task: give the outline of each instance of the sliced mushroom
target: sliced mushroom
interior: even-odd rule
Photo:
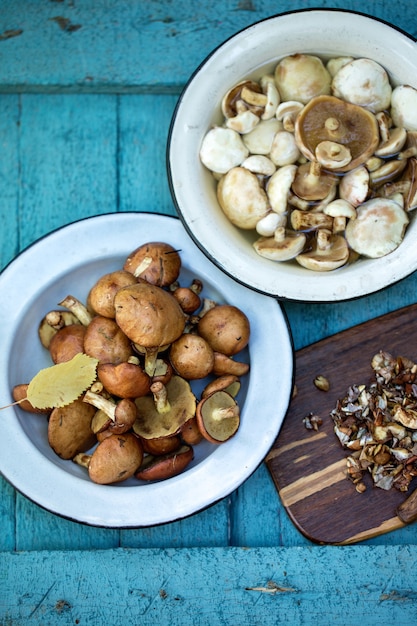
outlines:
[[[327,271],[331,271],[340,267],[348,261],[349,255],[349,251],[347,243],[344,237],[336,234],[332,234],[322,228],[317,233],[317,237],[312,243],[312,249],[296,257],[297,262],[305,268],[320,272]]]
[[[396,249],[403,239],[405,230],[409,220],[405,211],[393,200],[382,198],[374,198],[364,203],[357,208],[357,218],[349,222],[346,227],[345,236],[350,247],[359,254],[371,258],[378,258],[386,255]]]
[[[284,227],[278,227],[275,232],[273,237],[262,237],[253,243],[253,247],[260,256],[275,261],[287,261],[294,258],[302,252],[306,243],[306,236],[302,233],[295,232],[288,230]]]
[[[250,230],[255,228],[258,221],[269,212],[268,198],[256,175],[242,167],[235,167],[230,170],[221,179],[218,184],[217,191],[217,195],[220,206],[227,217],[236,226],[246,230]]]
[[[332,85],[332,93],[337,97],[349,102],[365,108],[375,113],[389,108],[391,100],[392,88],[386,71],[381,65],[370,59],[362,58],[352,60],[352,61],[342,66],[333,78]]]
[[[284,58],[278,63],[275,69],[275,79],[282,101],[293,100],[306,103],[316,96],[330,93],[331,77],[323,63],[318,57],[311,55],[298,53]]]
[[[379,142],[379,126],[374,114],[361,107],[342,100],[333,96],[320,96],[313,99],[306,105],[298,116],[296,121],[295,134],[298,146],[305,157],[311,161],[316,160],[316,147],[323,142],[332,142],[342,145],[351,152],[351,159],[347,164],[334,169],[339,172],[344,172],[353,169],[366,162],[368,158],[372,156]]]

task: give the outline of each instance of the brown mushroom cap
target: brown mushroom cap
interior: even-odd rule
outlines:
[[[77,453],[86,451],[96,443],[96,438],[91,428],[91,424],[95,411],[94,407],[83,402],[82,398],[77,400],[61,408],[57,408],[53,409],[50,415],[48,423],[48,440],[51,447],[60,458],[65,459],[72,459]]]
[[[249,342],[250,330],[250,324],[246,315],[238,308],[232,305],[222,304],[224,305],[218,305],[209,310],[198,322],[198,333],[207,341],[214,351],[220,352],[229,356],[236,354],[245,348]]]
[[[137,345],[149,348],[169,345],[181,335],[185,326],[185,316],[179,304],[171,294],[160,287],[144,282],[120,289],[115,297],[116,321],[127,337]]]
[[[130,340],[119,326],[114,319],[106,318],[102,316],[96,316],[87,327],[84,340],[84,351],[87,355],[98,359],[100,363],[110,363],[117,364],[127,361],[132,354],[132,349]]]
[[[90,290],[87,299],[88,306],[95,314],[111,318],[115,318],[114,301],[114,297],[117,291],[122,287],[134,284],[138,281],[132,273],[124,270],[119,270],[105,274],[100,277]]]
[[[135,478],[142,480],[164,480],[177,475],[185,470],[185,469],[193,459],[194,455],[192,447],[187,445],[183,445],[178,449],[170,453],[163,456],[156,456],[150,455],[145,457],[142,464],[135,473]]]
[[[202,337],[198,335],[190,333],[185,333],[172,343],[169,352],[170,361],[174,369],[179,375],[188,380],[193,380],[205,378],[212,370],[214,365],[214,354],[212,349],[208,342]]]
[[[111,394],[121,398],[135,398],[149,393],[151,382],[150,378],[138,363],[124,362],[119,364],[103,363],[98,365],[97,370],[97,374],[98,378],[102,383],[107,391]]]
[[[317,162],[313,161],[300,165],[297,169],[294,180],[291,187],[292,190],[297,196],[310,202],[325,199],[336,184],[337,178],[334,174],[325,171]]]
[[[56,364],[66,362],[71,360],[75,355],[84,352],[84,342],[86,331],[86,327],[79,324],[72,324],[59,329],[51,338],[49,344],[49,350],[52,360]]]
[[[380,141],[379,128],[375,115],[360,106],[349,103],[333,96],[323,95],[312,99],[303,109],[297,117],[295,125],[295,135],[297,144],[300,150],[306,158],[312,161],[316,159],[315,153],[317,145],[323,142],[328,141],[340,144],[349,149],[352,157],[348,165],[332,170],[342,172],[351,170],[365,162],[374,152]]]
[[[139,440],[133,433],[126,433],[124,434],[113,434],[99,443],[92,455],[88,466],[89,476],[93,482],[100,484],[110,484],[123,481],[133,476],[135,472],[141,464],[143,459],[143,450]]]
[[[150,242],[140,246],[131,253],[125,261],[123,269],[133,274],[136,278],[140,277],[150,283],[162,287],[167,286],[176,281],[180,273],[181,265],[181,261],[179,253],[170,244],[163,242]]]

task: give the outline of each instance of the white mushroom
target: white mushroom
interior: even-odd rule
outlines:
[[[256,225],[256,232],[260,235],[264,237],[270,237],[275,233],[276,229],[282,226],[286,226],[287,220],[287,216],[283,213],[276,213],[272,211],[259,220]]]
[[[237,132],[231,129],[217,127],[210,130],[203,139],[200,151],[200,157],[201,161],[209,170],[219,173],[225,173],[234,167],[238,166],[248,156],[249,152],[248,148],[244,144],[240,136]]]
[[[260,81],[260,85],[264,94],[266,94],[267,99],[266,103],[264,107],[264,111],[261,116],[261,120],[268,120],[274,117],[277,108],[280,102],[280,95],[276,86],[274,76],[268,74],[261,77]]]
[[[259,123],[260,119],[257,115],[250,110],[246,110],[233,117],[226,120],[226,127],[236,131],[240,134],[245,134],[252,131]]]
[[[348,165],[352,160],[352,155],[350,149],[346,146],[337,142],[329,141],[322,141],[315,147],[315,156],[318,162],[324,167],[328,169],[334,170],[342,168]]]
[[[417,131],[417,90],[409,85],[402,85],[394,88],[391,98],[391,114],[394,125],[399,127],[403,127],[407,130],[412,131]]]
[[[256,174],[263,176],[270,177],[276,171],[276,167],[272,160],[265,156],[261,155],[253,154],[248,157],[241,163],[241,167],[243,167]]]
[[[369,170],[364,166],[359,166],[359,167],[348,172],[341,178],[339,185],[339,197],[347,202],[354,207],[356,207],[361,204],[366,200],[369,190]]]
[[[267,120],[261,120],[254,129],[242,137],[242,141],[251,154],[269,155],[275,134],[282,129],[282,123],[274,118]]]
[[[294,163],[300,158],[301,154],[296,143],[295,138],[293,133],[283,130],[276,133],[271,146],[270,157],[273,163],[277,166],[282,166]]]
[[[407,137],[407,130],[403,127],[392,127],[392,121],[385,111],[376,114],[376,118],[379,126],[381,140],[374,153],[375,156],[385,158],[390,157],[400,152],[406,143]]]
[[[326,65],[326,69],[327,69],[332,77],[334,77],[339,70],[347,64],[354,60],[354,58],[352,57],[337,57],[329,60]]]
[[[217,187],[217,195],[219,203],[224,213],[233,224],[242,229],[254,229],[258,221],[269,212],[269,205],[267,196],[260,184],[257,176],[248,170],[242,167],[235,167],[230,170],[220,180]]]
[[[356,219],[356,211],[354,206],[344,199],[339,198],[332,201],[327,206],[323,208],[323,213],[330,216],[334,218],[339,217],[344,217],[348,219]]]
[[[282,100],[293,100],[306,103],[314,97],[323,94],[330,94],[331,77],[323,63],[318,57],[311,55],[298,53],[284,58],[278,63],[275,69],[275,80]]]
[[[304,105],[300,102],[296,101],[284,101],[277,107],[275,116],[277,120],[282,121],[284,130],[286,130],[290,132],[294,132],[296,118],[299,112],[303,109]]]
[[[286,165],[278,169],[269,180],[266,191],[272,210],[277,213],[285,213],[287,209],[288,198],[292,183],[294,179],[297,169],[297,167],[294,163],[289,165]]]
[[[364,58],[358,58],[343,66],[335,75],[332,82],[332,92],[335,96],[354,104],[362,106],[375,113],[389,108],[391,100],[392,88],[386,71],[380,64],[370,59]]]
[[[372,198],[357,208],[357,218],[347,223],[345,234],[349,246],[356,252],[361,255],[372,258],[382,257],[396,249],[403,239],[405,230],[409,220],[407,215],[400,205],[391,199],[379,198]]]
[[[312,248],[307,252],[301,254],[296,257],[297,262],[304,267],[311,270],[320,271],[330,271],[342,266],[348,261],[349,255],[349,251],[347,243],[344,237],[340,235],[330,233],[326,230],[318,230],[316,239],[312,243]]]
[[[306,236],[302,233],[295,233],[291,231],[287,231],[284,227],[278,227],[272,237],[261,237],[253,244],[254,248],[259,255],[274,261],[287,261],[294,258],[301,253],[304,248],[306,241]]]

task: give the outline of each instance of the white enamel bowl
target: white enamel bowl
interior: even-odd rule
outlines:
[[[203,252],[227,274],[251,289],[283,299],[316,302],[340,301],[359,297],[379,290],[402,279],[417,268],[417,221],[412,219],[403,242],[395,251],[383,258],[372,260],[363,259],[335,271],[322,273],[304,269],[295,262],[276,263],[258,256],[251,245],[256,238],[254,232],[240,230],[231,224],[220,209],[216,196],[216,184],[212,175],[199,161],[199,151],[203,138],[212,125],[222,123],[220,104],[223,96],[234,84],[247,77],[258,78],[275,67],[280,58],[298,52],[315,54],[326,59],[339,56],[368,57],[380,63],[387,70],[393,84],[407,84],[417,87],[417,45],[412,38],[382,21],[357,13],[335,10],[306,10],[278,15],[255,24],[236,34],[212,52],[191,77],[178,102],[172,121],[167,151],[167,165],[172,195],[180,217],[191,236]]]
[[[41,369],[52,365],[49,355],[39,342],[37,331],[41,317],[70,293],[83,301],[97,277],[121,267],[127,255],[143,242],[166,241],[180,251],[182,261],[181,284],[189,284],[194,277],[200,278],[204,286],[203,296],[236,305],[246,313],[251,325],[250,346],[239,357],[250,362],[250,374],[243,378],[238,400],[241,407],[241,425],[237,434],[227,443],[217,446],[204,442],[195,447],[195,460],[183,474],[162,482],[146,484],[133,479],[117,485],[103,486],[90,481],[85,470],[71,461],[60,460],[47,443],[47,417],[26,413],[16,406],[3,410],[0,444],[0,471],[12,485],[30,499],[53,513],[92,525],[110,527],[135,527],[156,525],[185,517],[210,505],[228,495],[250,476],[262,461],[274,442],[288,407],[292,387],[293,367],[292,342],[285,317],[277,300],[249,291],[222,273],[199,251],[176,218],[144,213],[116,213],[82,220],[60,229],[40,240],[17,257],[0,275],[2,293],[11,295],[0,300],[0,343],[2,347],[0,383],[0,405],[11,403],[11,390],[15,384],[27,382]],[[197,384],[194,389],[198,396],[199,388]]]

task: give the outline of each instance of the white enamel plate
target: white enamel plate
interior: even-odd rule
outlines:
[[[25,496],[47,510],[73,520],[104,527],[136,527],[156,525],[183,518],[213,504],[231,493],[251,475],[262,461],[274,442],[283,420],[290,400],[293,372],[293,350],[286,319],[279,304],[272,298],[252,292],[222,273],[199,250],[188,236],[179,219],[147,213],[115,213],[78,221],[54,232],[25,250],[0,275],[1,292],[11,296],[0,301],[0,340],[3,358],[0,379],[0,402],[2,406],[11,402],[11,390],[15,384],[28,382],[40,369],[52,365],[48,352],[42,347],[38,338],[38,325],[43,316],[69,293],[84,301],[91,287],[99,276],[122,267],[127,255],[141,244],[152,241],[165,241],[180,251],[182,261],[181,284],[189,284],[195,276],[203,280],[204,295],[217,301],[233,304],[245,311],[251,323],[250,347],[239,357],[250,361],[250,374],[243,379],[238,398],[242,417],[238,433],[227,443],[217,446],[204,442],[195,447],[195,459],[183,474],[165,481],[147,484],[134,479],[111,486],[96,485],[89,480],[86,470],[73,462],[60,459],[49,446],[47,439],[47,417],[30,414],[15,406],[2,411],[2,436],[0,440],[0,469],[5,478]]]

